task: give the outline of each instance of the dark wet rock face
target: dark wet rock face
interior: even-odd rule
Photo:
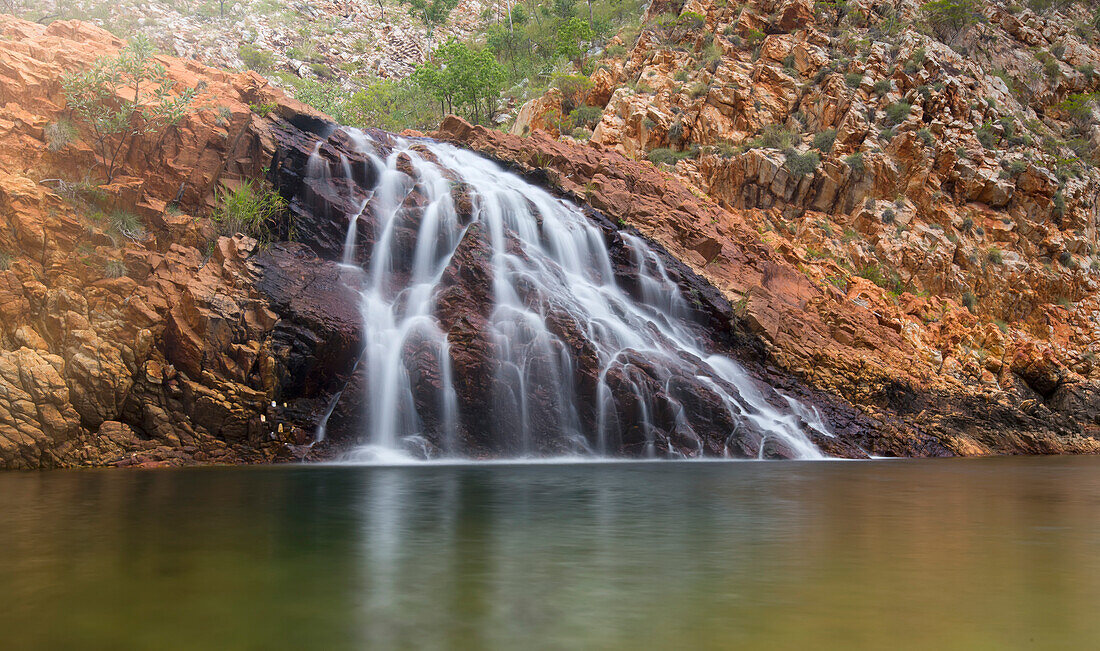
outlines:
[[[534,193],[506,206],[499,226],[491,217],[499,194],[524,182],[513,178],[499,187],[469,182],[463,168],[450,169],[453,153],[427,140],[410,142],[379,131],[360,132],[333,127],[306,134],[286,124],[269,176],[290,205],[296,246],[279,245],[253,263],[263,274],[259,287],[289,314],[273,336],[281,350],[305,419],[327,413],[325,445],[338,449],[371,442],[379,431],[394,432],[389,444],[426,455],[451,454],[478,457],[586,452],[634,456],[715,456],[785,458],[805,455],[814,445],[838,456],[866,456],[852,440],[873,430],[869,420],[851,407],[768,368],[760,340],[735,327],[734,307],[720,292],[661,247],[588,207],[574,216],[589,238],[556,242],[557,209],[535,206],[545,196]],[[363,344],[353,334],[360,290],[387,297],[381,309],[408,312],[423,261],[441,262],[438,275],[431,278],[429,328],[411,331],[390,344],[402,362],[396,373],[372,361],[371,334]],[[596,278],[594,288],[613,278],[617,297],[609,304],[613,319],[639,318],[631,312],[640,303],[652,314],[631,324],[648,344],[639,349],[625,344],[611,351],[582,294],[592,288],[566,275],[580,270]],[[607,269],[566,269],[554,247],[592,246]],[[322,318],[313,318],[313,307],[277,296],[287,289],[292,296],[328,293]],[[703,358],[715,352],[738,362],[734,377],[718,376]],[[808,422],[815,418],[821,423],[843,422],[847,439],[825,435]],[[386,381],[401,384],[392,404],[376,399]],[[309,264],[323,269],[303,278],[292,261],[316,255]],[[778,382],[792,400],[805,401],[803,416],[770,387]],[[453,219],[454,232],[429,230],[440,220]],[[701,241],[700,251],[722,246],[715,241]],[[679,326],[692,345],[675,342]],[[384,411],[391,406],[402,415],[388,421]],[[523,228],[535,228],[534,240],[524,239]],[[509,299],[499,296],[498,283],[508,287]],[[533,214],[530,224],[511,217]]]

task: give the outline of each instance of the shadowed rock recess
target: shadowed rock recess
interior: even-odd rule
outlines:
[[[82,137],[59,140],[51,126],[66,116],[59,77],[123,46],[105,31],[72,21],[39,25],[0,16],[0,362],[0,466],[9,468],[257,462],[328,458],[373,443],[422,454],[482,457],[586,451],[622,455],[772,457],[1097,452],[1097,388],[1039,346],[1018,345],[1000,370],[1018,380],[997,387],[950,381],[928,374],[929,365],[890,314],[821,287],[733,212],[649,163],[632,160],[610,147],[559,141],[535,130],[531,137],[510,136],[449,118],[431,139],[341,128],[251,74],[230,74],[170,57],[158,57],[175,81],[200,90],[193,109],[166,134],[135,139],[112,185],[94,187],[95,156]],[[223,237],[210,217],[222,190],[249,180],[269,180],[289,203],[266,247],[243,235]],[[121,213],[131,214],[141,227],[111,228]],[[496,161],[525,181],[512,178],[464,148]],[[570,268],[567,261],[600,262],[592,268]],[[405,362],[386,365],[387,353]]]

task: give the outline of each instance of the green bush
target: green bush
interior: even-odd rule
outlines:
[[[798,135],[781,125],[773,124],[765,127],[760,135],[755,141],[755,146],[769,148],[784,150],[793,146],[798,139]]]
[[[286,210],[286,202],[280,195],[264,186],[253,185],[252,181],[246,181],[236,188],[219,193],[220,205],[212,217],[221,235],[230,236],[240,233],[256,238],[263,246],[270,242],[272,235],[272,227],[277,217]]]
[[[277,106],[277,104],[273,102],[266,102],[264,103],[250,103],[249,106],[251,111],[261,117],[267,117]]]
[[[0,250],[0,271],[6,271],[10,269],[13,258],[7,251]]]
[[[862,73],[853,72],[845,75],[844,80],[846,85],[851,88],[855,89],[861,86],[864,76]]]
[[[844,161],[855,174],[860,174],[864,173],[865,169],[864,157],[862,152],[856,152],[844,158]]]
[[[993,264],[1000,265],[1003,263],[1003,254],[999,249],[995,247],[990,247],[986,253],[986,257],[989,262]]]
[[[916,50],[907,60],[904,68],[907,74],[914,74],[920,70],[926,58],[926,50],[922,47]]]
[[[275,62],[273,53],[248,43],[242,43],[238,49],[238,55],[244,64],[246,68],[261,73],[266,73],[271,71]]]
[[[934,136],[928,128],[923,128],[917,131],[918,136],[926,147],[933,147],[936,141]]]
[[[563,107],[568,114],[573,108],[582,106],[587,95],[592,86],[591,80],[586,75],[572,74],[567,75],[559,75],[554,78],[552,82],[552,86],[560,90],[563,98]]]
[[[970,26],[982,20],[981,5],[980,0],[934,0],[923,5],[922,9],[929,23],[938,36],[946,42],[952,43]]]
[[[972,312],[973,312],[977,304],[977,299],[973,292],[968,290],[963,293],[962,298],[962,302],[965,307]]]
[[[655,164],[667,164],[672,165],[678,160],[676,154],[672,149],[666,148],[658,148],[650,151],[647,156],[648,160]]]
[[[801,178],[808,174],[812,174],[820,164],[820,154],[816,151],[809,151],[802,154],[792,151],[786,154],[785,166],[794,178]]]
[[[894,125],[898,125],[905,121],[911,111],[911,105],[905,102],[898,102],[888,106],[886,110],[886,116],[889,124]]]
[[[989,149],[994,149],[998,139],[998,137],[991,123],[987,122],[976,130],[975,135],[984,148]]]
[[[1066,205],[1064,196],[1061,190],[1055,192],[1053,199],[1052,216],[1053,216],[1059,219],[1063,218],[1065,214]]]
[[[828,153],[832,150],[836,136],[836,129],[831,128],[826,130],[819,132],[814,136],[813,143],[813,147],[819,150],[823,153]]]
[[[378,79],[369,83],[349,98],[340,94],[337,84],[325,84],[323,92],[317,93],[331,106],[327,112],[344,124],[365,127],[374,127],[395,132],[406,128],[429,129],[438,125],[443,113],[439,105],[417,85],[409,80]],[[329,88],[338,92],[328,93]]]
[[[586,127],[590,129],[594,128],[600,121],[602,117],[602,111],[599,107],[587,106],[580,106],[572,111],[570,114],[573,124]]]
[[[892,84],[890,80],[886,79],[875,82],[872,90],[880,97],[885,96],[892,88]]]

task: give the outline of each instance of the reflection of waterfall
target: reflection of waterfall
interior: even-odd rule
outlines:
[[[646,456],[821,456],[807,434],[809,408],[787,406],[783,398],[752,379],[736,361],[710,353],[692,327],[689,306],[658,255],[639,237],[622,232],[619,257],[612,256],[606,235],[576,208],[473,154],[445,144],[344,129],[337,145],[348,154],[326,159],[319,144],[307,164],[308,183],[325,183],[350,206],[342,261],[360,288],[365,350],[359,365],[363,379],[364,421],[360,459],[411,452],[421,456],[464,456],[473,438],[490,438],[508,452],[528,456],[550,451],[597,454],[628,453]],[[459,314],[446,306],[473,300],[479,283],[487,287],[479,303]],[[485,362],[481,377],[462,376],[471,358]]]

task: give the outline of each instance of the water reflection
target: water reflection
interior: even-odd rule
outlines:
[[[10,648],[576,648],[885,647],[898,648],[1085,647],[1100,641],[1094,606],[1100,596],[1100,459],[996,459],[972,461],[784,464],[611,464],[607,465],[372,468],[299,467],[138,472],[74,472],[0,475],[5,511],[0,536],[5,562],[0,564],[1,625]]]

